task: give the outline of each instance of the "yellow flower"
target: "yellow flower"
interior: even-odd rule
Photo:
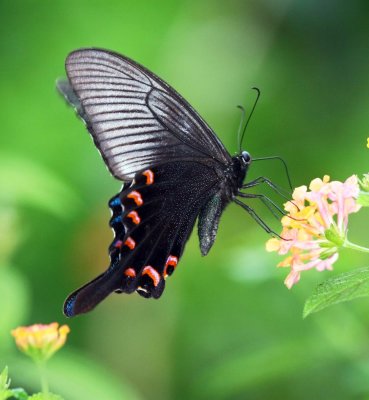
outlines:
[[[369,149],[369,136],[367,139],[367,146]]]
[[[19,349],[36,361],[44,361],[48,359],[58,350],[63,346],[66,341],[67,335],[70,331],[70,328],[66,325],[59,327],[58,323],[55,322],[47,325],[37,324],[25,327],[18,327],[11,332]]]

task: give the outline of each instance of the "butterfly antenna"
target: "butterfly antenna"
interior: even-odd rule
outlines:
[[[261,94],[260,90],[258,88],[254,87],[251,88],[257,92],[257,96],[249,116],[244,127],[241,138],[239,142],[239,152],[241,152],[242,142],[248,125],[255,109]]]
[[[242,126],[243,127],[246,115],[246,113],[244,107],[241,105],[237,105],[237,108],[241,110],[241,118],[238,130],[237,137],[238,143],[240,147],[240,142],[242,130]]]

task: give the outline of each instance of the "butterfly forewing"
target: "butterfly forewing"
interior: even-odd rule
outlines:
[[[186,101],[168,85],[142,66],[123,56],[103,50],[93,49],[82,49],[71,53],[66,60],[66,69],[70,86],[80,103],[80,113],[85,121],[108,167],[114,176],[125,181],[133,179],[134,175],[141,170],[166,162],[172,162],[186,160],[216,160],[221,163],[228,163],[231,158],[226,150],[214,133]],[[65,89],[59,85],[60,90],[68,97]]]

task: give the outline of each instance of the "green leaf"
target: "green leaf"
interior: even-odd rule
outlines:
[[[61,396],[50,393],[45,394],[41,393],[37,393],[28,398],[30,400],[63,400],[63,398]]]
[[[8,380],[8,367],[6,366],[3,370],[0,375],[0,390],[4,390],[9,388],[10,382],[10,380]]]
[[[20,388],[14,389],[9,389],[10,383],[10,379],[8,379],[8,367],[5,367],[3,371],[1,372],[0,377],[0,400],[6,400],[12,398],[14,398],[20,400],[27,400],[28,396],[24,389]]]
[[[20,388],[15,388],[17,389],[11,389],[12,397],[13,397],[18,400],[28,400],[29,398],[28,394],[27,393],[24,389]]]
[[[1,389],[0,390],[0,400],[6,400],[11,398],[12,396],[13,398],[12,390],[8,389],[5,390]]]
[[[10,389],[9,391],[10,381],[8,378],[8,367],[5,367],[1,373],[0,376],[0,400],[5,400],[11,397],[12,397],[12,392]]]
[[[325,308],[338,303],[355,299],[361,297],[369,296],[369,267],[365,267],[341,274],[322,283],[317,286],[312,296],[308,298],[305,304],[303,312],[303,319],[312,313],[317,312]]]

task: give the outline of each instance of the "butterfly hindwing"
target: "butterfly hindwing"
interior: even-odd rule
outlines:
[[[218,189],[218,179],[212,168],[205,165],[192,162],[169,163],[137,173],[132,182],[125,184],[121,192],[110,200],[109,204],[112,211],[111,225],[115,233],[115,237],[109,249],[111,264],[105,273],[69,296],[63,309],[67,316],[71,316],[89,311],[112,292],[132,293],[136,291],[144,297],[160,298],[165,286],[165,279],[172,274],[177,265],[194,225],[196,218],[200,211]]]

